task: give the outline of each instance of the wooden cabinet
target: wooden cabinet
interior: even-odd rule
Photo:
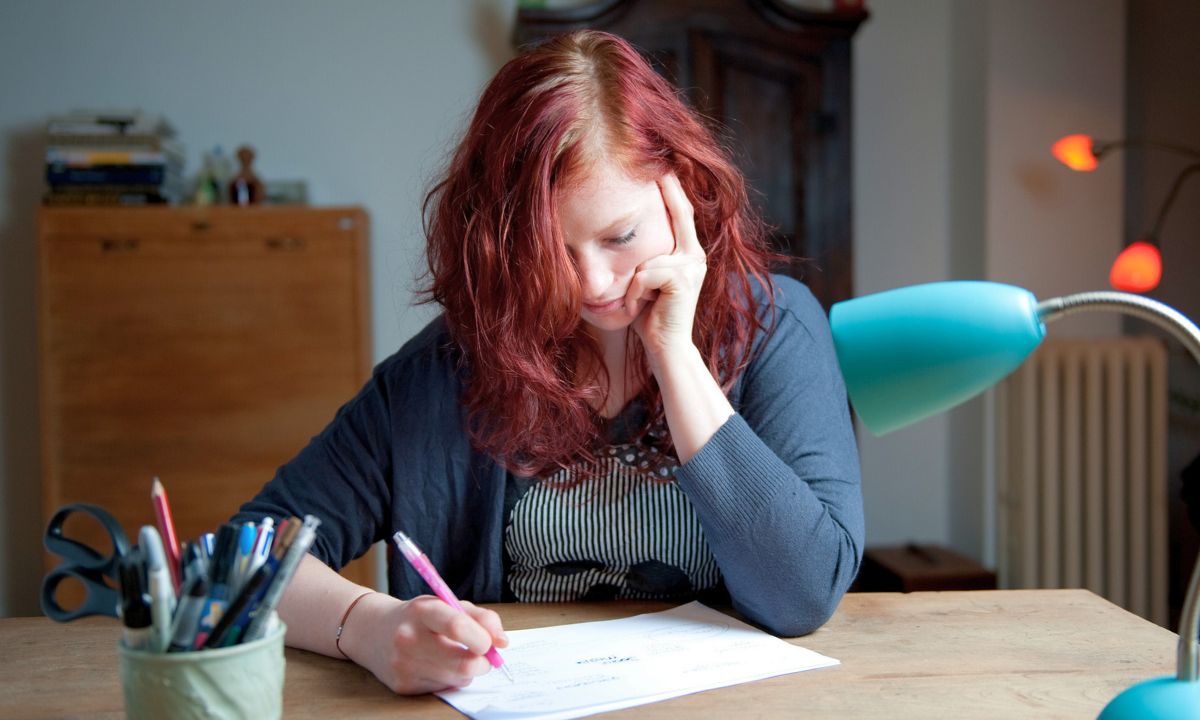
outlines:
[[[368,218],[360,208],[43,208],[39,217],[39,310],[44,521],[63,503],[85,501],[110,509],[133,539],[140,525],[154,523],[149,491],[155,475],[167,488],[180,541],[214,530],[331,420],[336,410],[360,389],[371,369],[368,273]],[[372,585],[374,572],[361,560],[345,572],[357,581]]]
[[[716,120],[753,190],[752,198],[773,230],[777,248],[797,260],[777,269],[804,280],[825,307],[852,296],[851,167],[851,38],[868,14],[853,2],[843,3],[849,9],[833,11],[810,10],[784,0],[596,0],[549,8],[519,6],[514,39],[521,47],[573,29],[594,28],[625,37],[641,50],[660,73],[675,84],[704,116]]]

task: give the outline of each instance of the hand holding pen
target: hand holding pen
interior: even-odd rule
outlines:
[[[459,601],[438,573],[431,562],[409,537],[402,532],[396,532],[393,539],[401,553],[426,582],[437,597],[461,616],[471,617],[472,613]],[[483,654],[492,667],[502,670],[511,682],[513,677],[493,643]],[[455,623],[462,624],[461,618],[448,617],[434,608],[435,615],[429,619],[437,618],[451,631]],[[440,633],[446,635],[453,641],[454,637],[451,632]],[[437,631],[437,627],[430,624],[429,629]],[[470,650],[470,645],[464,642],[463,646]],[[422,598],[415,598],[412,602],[422,601]],[[472,606],[472,610],[487,612],[479,609]],[[502,639],[503,644],[507,644],[506,639]]]

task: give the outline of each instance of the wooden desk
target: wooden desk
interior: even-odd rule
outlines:
[[[613,713],[608,717],[867,718],[998,718],[1031,717],[1093,718],[1114,695],[1141,679],[1174,673],[1176,636],[1084,590],[1031,590],[893,594],[849,594],[826,627],[795,642],[841,660],[841,667],[812,671],[706,692]],[[115,650],[119,628],[114,620],[95,619],[59,626],[43,618],[0,619],[0,718],[124,717]],[[395,697],[365,671],[348,663],[292,649],[287,650],[285,718],[453,718],[462,716],[433,696]],[[670,607],[662,602],[559,605],[506,605],[497,607],[509,629],[613,618]]]

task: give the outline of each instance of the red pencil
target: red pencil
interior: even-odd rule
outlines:
[[[162,539],[176,592],[179,592],[181,585],[181,573],[180,550],[170,510],[168,499],[164,487],[157,476],[153,480],[151,496],[157,522]]]

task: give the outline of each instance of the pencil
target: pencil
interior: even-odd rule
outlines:
[[[157,476],[153,478],[151,495],[153,506],[170,569],[175,592],[179,592],[182,585],[180,555],[180,550],[165,489]]]

